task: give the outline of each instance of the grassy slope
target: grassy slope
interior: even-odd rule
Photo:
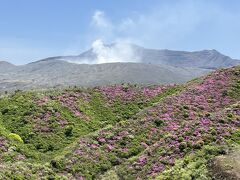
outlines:
[[[22,171],[30,172],[28,165],[31,166],[42,164],[40,167],[44,167],[48,171],[53,172],[48,167],[51,160],[55,157],[64,154],[64,148],[75,142],[78,138],[118,122],[132,118],[137,113],[142,109],[150,106],[164,97],[170,94],[176,93],[181,88],[177,87],[167,87],[157,94],[152,95],[144,94],[143,88],[131,86],[122,88],[123,97],[106,97],[102,89],[90,89],[86,90],[72,89],[60,92],[18,92],[0,100],[0,125],[1,135],[4,140],[3,144],[7,146],[7,150],[2,155],[5,163],[2,163],[6,170],[3,174],[9,174],[6,176],[16,176],[11,174],[12,169],[14,169],[25,164]],[[132,92],[134,96],[129,100],[124,95]],[[11,163],[19,159],[20,156],[24,163],[19,162],[16,165]],[[149,89],[154,91],[158,87],[154,87]],[[8,136],[10,133],[14,133],[13,137]],[[9,148],[14,149],[9,154]],[[10,143],[8,145],[5,140]],[[19,142],[23,140],[24,143]],[[42,165],[43,161],[45,165]],[[28,164],[28,162],[33,164]]]
[[[126,86],[91,89],[86,90],[72,89],[60,92],[19,92],[4,98],[0,100],[0,168],[0,178],[36,179],[41,177],[56,178],[80,178],[84,177],[88,179],[94,178],[113,179],[119,178],[130,179],[152,177],[156,177],[160,179],[199,178],[209,178],[206,163],[208,159],[222,152],[226,146],[226,142],[233,143],[239,141],[237,133],[234,128],[239,115],[234,109],[239,109],[239,83],[240,69],[238,68],[220,71],[209,76],[189,83],[184,87],[167,87],[159,92],[157,88],[146,89],[132,86]],[[185,134],[183,128],[188,126],[194,129]],[[200,125],[204,126],[207,122],[211,129],[199,129]],[[197,135],[193,133],[200,133],[199,138],[191,138]],[[207,99],[201,99],[203,94]],[[194,102],[193,98],[200,98]],[[189,136],[190,140],[184,137]],[[199,103],[199,107],[195,103]]]

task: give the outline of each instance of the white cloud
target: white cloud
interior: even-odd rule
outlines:
[[[191,3],[186,3],[189,1],[181,1],[181,3],[175,3],[164,6],[154,8],[150,11],[142,14],[137,14],[132,17],[125,17],[121,19],[112,21],[108,18],[106,13],[104,11],[96,10],[92,17],[93,30],[91,35],[96,39],[100,38],[107,42],[124,41],[129,41],[133,43],[139,43],[140,45],[152,47],[164,47],[170,45],[177,42],[181,40],[188,34],[195,30],[204,18],[205,14],[202,10],[205,8],[201,8],[201,4]]]
[[[97,9],[94,13],[94,15],[92,17],[92,24],[97,27],[100,28],[110,28],[112,25],[110,21],[109,21],[105,15],[105,12],[98,10]]]

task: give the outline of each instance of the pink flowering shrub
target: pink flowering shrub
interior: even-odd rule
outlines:
[[[40,93],[32,92],[20,92],[0,99],[0,179],[64,179],[100,179],[106,175],[112,174],[108,178],[117,179],[153,179],[173,167],[185,166],[185,161],[182,165],[175,162],[184,161],[191,154],[201,153],[206,146],[204,153],[214,156],[220,153],[216,148],[231,142],[239,141],[240,115],[240,80],[240,71],[239,67],[216,71],[210,75],[181,86],[154,86],[146,87],[121,85],[83,90],[78,89]],[[5,135],[11,133],[19,134],[23,141],[22,143],[13,140]],[[171,177],[171,173],[167,173]]]
[[[86,101],[89,100],[89,96],[87,94],[78,92],[66,92],[56,97],[53,97],[53,99],[58,101],[62,104],[61,105],[66,107],[69,108],[72,113],[76,116],[83,119],[87,119],[87,118],[84,114],[80,109],[78,104],[78,100],[81,98]]]
[[[164,92],[168,89],[174,87],[174,85],[162,85],[154,86],[142,87],[134,86],[128,85],[130,86],[118,85],[114,85],[116,86],[101,87],[96,90],[100,91],[112,104],[114,101],[114,100],[119,99],[125,101],[133,101],[142,97],[143,97],[146,99],[148,99],[156,96]]]
[[[236,81],[239,77],[235,72],[234,68],[230,69],[217,71],[206,77],[200,82],[194,82],[189,84],[184,91],[174,96],[169,97],[150,108],[143,114],[139,114],[136,120],[122,122],[110,128],[99,131],[98,134],[90,136],[86,139],[80,138],[80,142],[75,148],[74,152],[67,155],[59,161],[60,162],[64,172],[67,168],[70,172],[74,165],[74,170],[78,172],[82,172],[82,176],[86,175],[84,169],[88,169],[88,173],[86,177],[95,177],[95,175],[113,166],[116,166],[116,172],[120,177],[128,179],[144,179],[148,177],[154,177],[169,167],[174,165],[176,160],[184,157],[187,153],[199,149],[204,145],[214,142],[219,144],[224,143],[224,139],[228,138],[239,126],[240,121],[239,112],[239,106],[235,105],[239,101],[239,97],[234,98],[226,93],[231,90]],[[135,93],[131,93],[127,97],[123,88],[117,86],[116,91],[112,88],[102,90],[108,98],[122,97],[127,100],[131,99],[135,97]],[[138,155],[138,158],[130,159],[130,158]]]
[[[6,138],[4,138],[4,137],[0,135],[0,153],[8,151],[7,150],[8,144]],[[0,157],[1,157],[1,156],[0,155]]]

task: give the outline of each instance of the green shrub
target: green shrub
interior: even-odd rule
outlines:
[[[65,135],[68,137],[73,135],[73,126],[67,126],[65,129]]]
[[[157,127],[161,127],[159,126],[163,125],[164,121],[159,119],[155,120],[154,122]]]
[[[4,108],[4,110],[3,108],[1,112],[3,115],[8,113],[9,111],[9,109],[8,108]]]
[[[11,139],[22,143],[24,143],[22,139],[19,135],[14,133],[11,133],[7,136]]]
[[[211,179],[207,166],[207,163],[210,158],[216,155],[217,150],[218,152],[218,147],[214,146],[210,146],[206,145],[200,150],[192,154],[190,154],[186,156],[182,159],[176,161],[174,166],[169,169],[166,170],[157,176],[156,180],[177,180],[182,179],[186,180],[197,179],[206,180]]]
[[[182,151],[187,148],[187,143],[185,142],[181,142],[179,146],[179,149]]]

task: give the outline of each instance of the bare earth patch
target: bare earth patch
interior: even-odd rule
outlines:
[[[240,147],[232,152],[226,155],[223,155],[215,157],[212,161],[210,166],[213,174],[214,179],[229,180],[239,180],[240,178]]]

